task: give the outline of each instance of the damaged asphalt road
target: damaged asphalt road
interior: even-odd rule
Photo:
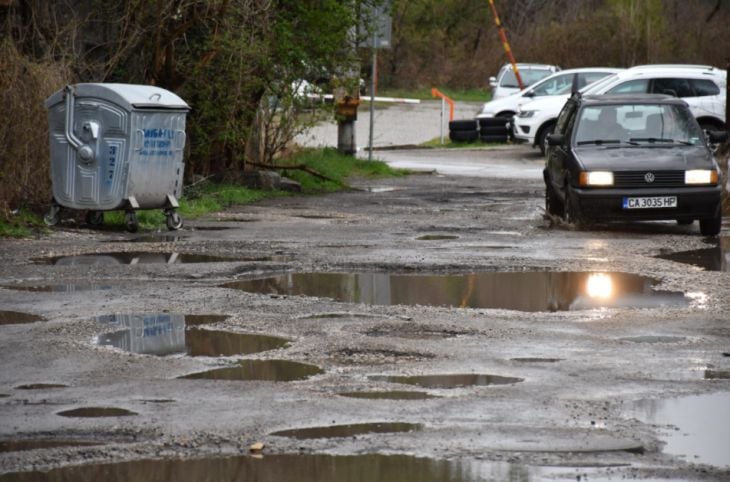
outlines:
[[[1,240],[0,336],[0,480],[78,480],[111,463],[120,480],[152,480],[150,473],[168,473],[168,480],[197,480],[203,473],[234,481],[233,473],[257,473],[261,480],[350,480],[346,474],[363,474],[364,480],[618,480],[629,477],[651,480],[727,480],[730,475],[730,440],[727,411],[730,394],[730,297],[724,239],[703,239],[696,226],[656,223],[598,226],[586,231],[544,220],[541,160],[533,150],[520,146],[478,151],[389,151],[378,154],[389,162],[439,172],[378,181],[356,180],[357,190],[332,195],[287,197],[236,208],[188,223],[183,231],[132,235],[120,231],[92,230],[71,222],[36,240]],[[324,465],[341,471],[331,479],[318,472]],[[706,269],[690,264],[697,249]],[[468,168],[443,174],[442,166]]]

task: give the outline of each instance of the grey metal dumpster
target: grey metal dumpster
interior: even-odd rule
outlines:
[[[93,225],[103,224],[103,211],[126,210],[125,223],[128,230],[133,232],[138,229],[136,210],[162,208],[165,214],[168,228],[174,231],[182,226],[182,220],[177,212],[178,200],[182,191],[184,163],[183,154],[186,139],[185,122],[189,106],[177,95],[160,87],[125,84],[83,83],[68,86],[49,97],[44,104],[48,111],[53,203],[50,211],[44,219],[48,225],[58,224],[62,209],[87,210],[86,221]]]

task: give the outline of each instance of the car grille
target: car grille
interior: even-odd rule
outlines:
[[[616,187],[639,188],[662,187],[680,187],[685,186],[685,173],[683,170],[679,171],[650,171],[624,171],[614,172],[614,184]],[[653,181],[648,183],[647,179],[647,174],[653,175]]]

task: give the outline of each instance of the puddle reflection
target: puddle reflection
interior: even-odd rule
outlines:
[[[93,418],[116,417],[137,416],[137,413],[125,409],[110,407],[84,407],[60,412],[57,414],[64,417],[77,418]]]
[[[307,379],[312,376],[324,373],[324,371],[317,366],[301,363],[282,360],[244,360],[235,365],[187,375],[177,378],[186,379],[203,379],[237,381],[270,381],[283,382]]]
[[[338,394],[341,396],[372,400],[424,400],[438,398],[437,396],[431,395],[425,392],[411,391],[369,391],[367,392],[343,392]]]
[[[640,401],[628,415],[661,426],[672,425],[668,428],[662,427],[659,435],[666,443],[663,452],[683,457],[689,462],[703,463],[721,467],[730,467],[730,420],[727,416],[727,411],[730,406],[730,392],[683,397],[673,399]]]
[[[659,258],[699,267],[709,271],[730,271],[730,237],[724,236],[713,241],[714,246],[696,250],[685,251],[657,256]]]
[[[361,424],[335,425],[324,427],[312,427],[279,431],[269,434],[271,435],[301,439],[332,438],[355,437],[353,436],[375,433],[387,433],[410,432],[422,430],[422,424],[402,423],[363,423]]]
[[[227,317],[223,315],[185,315],[164,313],[143,315],[126,314],[106,315],[96,320],[108,324],[116,324],[124,329],[100,335],[97,340],[97,345],[110,346],[133,353],[163,356],[173,354],[185,354],[195,357],[199,356],[210,357],[243,355],[262,352],[287,346],[288,340],[274,336],[245,334],[196,328],[193,327],[206,323],[221,321]]]
[[[540,470],[507,463],[479,461],[464,462],[440,460],[401,455],[389,455],[371,454],[347,456],[308,454],[304,455],[287,455],[269,455],[258,458],[248,456],[212,458],[153,460],[146,460],[107,464],[86,465],[52,469],[47,472],[10,473],[0,476],[2,482],[50,481],[59,482],[75,482],[81,480],[155,482],[162,480],[179,482],[248,480],[264,482],[380,482],[387,481],[410,482],[474,482],[488,480],[509,480],[515,482],[528,482]]]
[[[651,287],[657,283],[654,279],[627,273],[558,272],[536,271],[532,272],[487,272],[457,275],[424,275],[373,273],[295,273],[261,279],[226,283],[223,287],[264,294],[299,295],[333,298],[337,301],[383,305],[419,305],[506,309],[530,312],[576,310],[606,307],[631,307],[650,308],[664,306],[688,306],[688,298],[679,292],[657,291]]]
[[[35,315],[26,313],[11,311],[0,311],[0,326],[4,325],[32,323],[40,321],[47,321],[42,317]]]
[[[245,259],[210,255],[169,252],[160,253],[148,252],[111,252],[109,253],[65,256],[37,259],[36,263],[63,266],[104,266],[150,264],[186,264],[207,263],[253,261],[265,261],[269,258]]]
[[[437,389],[442,388],[458,388],[472,386],[481,386],[515,384],[524,381],[520,378],[483,374],[448,374],[446,375],[399,376],[373,376],[367,377],[371,380],[412,385],[416,385],[421,387]]]

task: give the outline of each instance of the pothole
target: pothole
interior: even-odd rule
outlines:
[[[223,315],[184,315],[163,313],[161,314],[133,315],[107,315],[98,320],[108,324],[113,323],[123,327],[123,329],[98,336],[96,343],[102,346],[109,346],[133,353],[163,356],[174,354],[185,354],[195,357],[211,357],[245,355],[284,347],[288,345],[289,340],[273,336],[253,334],[245,334],[197,328],[195,326],[221,321],[227,317]]]
[[[510,360],[515,362],[522,363],[556,363],[564,360],[560,358],[551,358],[529,357],[519,357],[517,358],[511,358]]]
[[[374,400],[422,400],[440,398],[425,392],[413,391],[365,391],[361,392],[343,392],[339,393],[340,396],[363,399]]]
[[[722,370],[710,369],[705,371],[705,379],[724,380],[730,380],[730,370]]]
[[[407,360],[412,361],[435,358],[435,354],[427,353],[387,349],[347,348],[343,348],[333,353],[335,359],[343,363],[350,364],[364,363],[369,364],[373,364]]]
[[[432,234],[430,235],[425,235],[417,237],[416,240],[421,241],[429,241],[446,240],[450,240],[459,239],[459,236],[451,235]]]
[[[26,313],[11,311],[0,311],[0,325],[21,324],[32,323],[42,321],[46,321],[43,317],[36,315]]]
[[[114,252],[95,254],[75,255],[36,259],[35,263],[62,266],[104,266],[150,264],[187,264],[210,263],[255,261],[266,261],[270,258],[239,258],[200,254],[169,252]]]
[[[282,360],[244,360],[235,365],[187,375],[177,378],[186,379],[200,379],[242,381],[266,381],[285,382],[308,379],[312,376],[324,373],[322,369],[313,365]]]
[[[730,392],[720,392],[712,394],[696,395],[670,399],[652,400],[643,400],[627,411],[626,416],[637,418],[647,423],[656,424],[659,428],[659,436],[666,444],[662,450],[666,453],[679,456],[692,463],[702,463],[722,467],[729,467],[728,436],[730,432],[730,419],[727,415],[727,410],[730,405]]]
[[[89,283],[68,283],[66,284],[40,285],[5,285],[1,288],[16,290],[16,291],[39,292],[73,293],[74,292],[105,290],[109,290],[113,288],[113,286],[107,284]]]
[[[38,390],[53,389],[66,388],[69,386],[64,384],[50,383],[33,383],[31,384],[26,384],[15,387],[16,389],[25,390]]]
[[[342,302],[381,305],[419,305],[473,308],[507,309],[529,312],[576,310],[599,308],[647,308],[689,305],[689,300],[682,292],[660,291],[652,289],[658,280],[638,275],[625,273],[528,271],[524,272],[485,272],[455,275],[400,274],[378,273],[294,273],[267,278],[226,283],[223,287],[264,294],[322,297]]]
[[[404,423],[363,423],[359,424],[336,425],[323,427],[313,427],[278,431],[270,434],[270,435],[302,439],[335,438],[342,438],[375,433],[393,433],[418,431],[422,429],[422,424]]]
[[[58,412],[57,415],[73,418],[93,418],[116,417],[134,416],[139,415],[132,411],[120,408],[110,407],[83,407],[80,408]]]
[[[151,482],[159,480],[160,474],[164,474],[164,480],[173,480],[177,482],[192,482],[202,480],[261,480],[281,482],[341,482],[347,480],[418,482],[476,482],[485,480],[483,474],[489,474],[489,480],[513,480],[516,473],[530,477],[531,472],[542,470],[503,462],[441,460],[402,455],[363,454],[349,456],[317,454],[280,454],[261,457],[241,456],[234,457],[153,459],[101,464],[87,464],[57,468],[45,472],[41,471],[3,474],[3,482],[22,482],[31,480],[39,482],[92,480],[96,481],[117,482],[132,480],[139,482]]]
[[[395,337],[417,339],[436,339],[451,338],[464,335],[473,335],[477,332],[473,330],[468,330],[417,323],[385,323],[376,326],[366,331],[365,334],[372,337]]]
[[[172,243],[181,241],[185,239],[185,237],[181,235],[167,234],[153,234],[147,235],[140,236],[126,240],[127,242],[138,243]],[[115,242],[114,240],[109,242]]]
[[[463,387],[476,386],[507,385],[525,381],[521,378],[482,374],[442,374],[440,375],[400,376],[369,376],[369,380],[401,384],[414,385],[426,388],[441,389],[459,388]]]
[[[713,247],[699,249],[659,255],[658,258],[699,267],[709,271],[730,271],[730,236],[722,236],[717,239]]]
[[[654,335],[644,335],[646,336],[624,337],[619,339],[622,341],[626,341],[636,343],[646,343],[650,344],[663,343],[678,343],[686,341],[688,339],[685,337],[674,336]]]
[[[0,440],[0,452],[17,452],[41,449],[47,449],[67,447],[82,447],[87,446],[104,445],[98,442],[68,439],[29,439],[27,440],[18,439],[14,440]]]

